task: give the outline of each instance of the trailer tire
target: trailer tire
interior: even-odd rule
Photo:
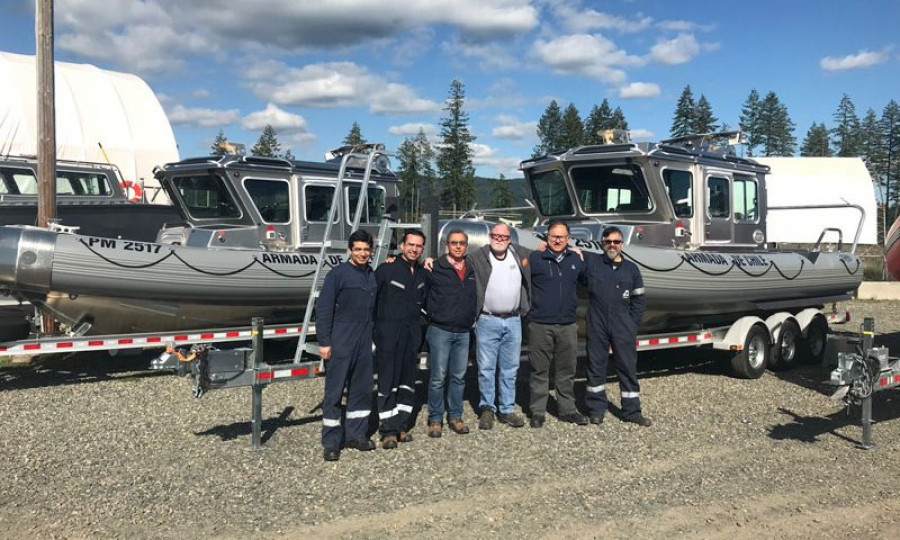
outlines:
[[[798,323],[791,319],[787,319],[782,324],[778,337],[772,347],[772,353],[770,359],[770,367],[772,370],[781,371],[792,369],[797,366],[800,354],[800,344],[802,336],[800,328]]]
[[[806,334],[800,342],[800,359],[804,364],[813,365],[818,365],[823,362],[827,345],[829,328],[824,316],[816,315],[810,323],[807,329]]]
[[[746,335],[742,350],[732,357],[731,364],[734,373],[737,377],[749,379],[756,379],[762,376],[770,362],[771,352],[769,330],[762,323],[751,326]]]

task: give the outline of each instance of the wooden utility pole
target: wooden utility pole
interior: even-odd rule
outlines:
[[[54,53],[53,20],[53,0],[36,0],[36,21],[35,30],[36,38],[37,102],[37,119],[38,133],[37,150],[38,164],[37,169],[38,197],[37,227],[47,227],[49,220],[56,218],[56,185],[55,102]]]
[[[37,153],[38,160],[37,169],[38,193],[37,226],[47,228],[49,221],[56,218],[56,167],[55,118],[54,37],[53,32],[53,0],[37,0],[35,30],[36,40],[37,122],[38,130]],[[42,329],[45,334],[55,333],[57,327],[52,315],[44,314],[42,318]]]

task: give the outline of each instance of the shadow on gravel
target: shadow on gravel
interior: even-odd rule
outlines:
[[[167,372],[149,371],[149,361],[158,355],[159,351],[152,352],[148,351],[138,355],[122,355],[111,357],[105,353],[77,353],[47,357],[28,365],[8,367],[0,369],[0,390],[15,390],[40,388],[59,385],[94,383],[112,380],[135,379],[171,375]]]
[[[818,442],[822,435],[830,435],[857,445],[862,444],[861,417],[861,411],[859,406],[851,406],[825,416],[804,416],[785,408],[778,408],[779,412],[793,418],[788,422],[774,426],[769,429],[769,437],[778,440],[795,440],[808,443]],[[897,419],[900,415],[900,397],[888,390],[884,392],[874,394],[872,403],[873,415],[873,437],[877,442],[878,432],[878,423]],[[859,428],[858,439],[837,433],[837,430],[848,426],[854,426]]]
[[[323,417],[319,414],[297,418],[290,418],[295,409],[293,406],[287,406],[276,418],[264,418],[261,427],[261,443],[265,444],[274,434],[277,430],[289,427],[300,426],[321,421]],[[228,441],[243,437],[248,437],[248,445],[252,430],[251,421],[237,422],[231,424],[215,426],[205,431],[194,433],[199,436],[214,436],[223,441]]]

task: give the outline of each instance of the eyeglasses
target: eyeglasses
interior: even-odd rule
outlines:
[[[549,235],[548,238],[552,240],[559,241],[563,241],[568,239],[570,235]]]
[[[619,239],[614,239],[616,240],[603,240],[604,245],[605,244],[608,244],[619,245],[623,243],[623,241]]]
[[[502,242],[510,240],[510,236],[508,235],[499,234],[491,233],[490,236],[493,240],[500,241]]]
[[[448,241],[447,244],[453,246],[465,246],[467,245],[467,241]]]

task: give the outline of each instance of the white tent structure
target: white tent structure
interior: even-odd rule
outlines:
[[[772,168],[767,178],[767,198],[769,206],[806,206],[826,204],[843,204],[847,202],[861,206],[865,211],[865,219],[859,240],[859,244],[877,244],[877,206],[873,182],[861,158],[813,157],[761,157],[753,159]],[[844,243],[853,242],[860,216],[856,209],[798,210],[773,210],[768,213],[767,226],[768,242],[791,243],[815,243],[824,228],[829,227],[841,229]],[[828,233],[823,241],[830,242],[837,241],[836,233]]]
[[[144,183],[149,189],[159,185],[152,176],[153,166],[179,160],[178,151],[173,132],[163,109],[150,87],[140,78],[131,74],[102,70],[93,65],[56,62],[55,67],[56,130],[57,155],[58,159],[110,163],[118,166],[124,179]],[[0,52],[0,155],[37,155],[36,69],[34,56]],[[162,192],[153,202],[168,202]],[[152,189],[147,194],[148,200],[154,197]]]

